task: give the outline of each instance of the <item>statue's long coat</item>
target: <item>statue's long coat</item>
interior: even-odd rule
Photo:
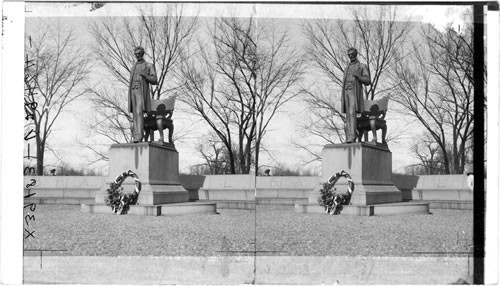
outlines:
[[[141,82],[142,89],[144,112],[148,112],[151,111],[151,97],[150,84],[155,85],[157,84],[157,78],[155,69],[153,65],[149,63],[145,62],[144,68],[143,72],[148,76],[142,77],[142,84]],[[130,77],[129,86],[128,98],[129,112],[133,114],[132,97],[131,99],[132,93],[132,83],[134,72],[140,72],[139,70],[135,71],[137,63],[133,67]]]
[[[355,73],[360,75],[359,79],[354,81],[354,92],[356,96],[356,109],[355,107],[356,112],[361,112],[363,108],[364,104],[363,91],[362,84],[368,85],[371,84],[371,79],[369,71],[367,65],[363,64],[358,61],[351,64],[355,66]],[[349,64],[345,69],[343,81],[341,101],[341,105],[342,113],[346,113],[345,98],[345,88],[347,73],[349,66]]]

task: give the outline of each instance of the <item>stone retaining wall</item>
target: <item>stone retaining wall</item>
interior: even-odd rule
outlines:
[[[29,199],[46,199],[50,198],[55,199],[62,199],[66,198],[70,199],[84,198],[89,199],[95,197],[95,192],[104,186],[105,182],[105,177],[101,176],[25,176],[24,179],[25,186],[32,183],[32,179],[36,180],[36,184],[30,187],[31,193],[37,193]],[[24,194],[27,195],[27,190],[24,188]]]
[[[466,175],[423,175],[419,177],[416,187],[412,191],[412,200],[438,201],[473,201],[473,192],[468,188]]]
[[[25,186],[32,183],[32,179],[36,180],[36,184],[30,187],[31,192],[36,194],[26,199],[26,202],[32,202],[44,204],[70,204],[93,203],[95,199],[95,194],[106,185],[107,176],[24,176],[24,182]],[[179,180],[184,187],[188,190],[190,200],[198,200],[198,190],[203,184],[205,176],[180,175]],[[24,195],[28,194],[25,188]]]
[[[232,201],[249,200],[255,200],[255,176],[251,175],[207,175],[205,178],[202,188],[199,189],[198,194],[200,200],[228,200]]]
[[[267,198],[288,199],[292,198],[307,199],[309,192],[319,184],[319,177],[311,176],[286,176],[282,177],[257,177],[257,198]]]
[[[296,199],[307,199],[309,193],[319,182],[319,177],[308,176],[290,176],[282,177],[274,176],[268,177],[260,176],[256,177],[252,175],[207,175],[202,187],[198,192],[200,200],[226,200],[233,201],[244,200],[253,201],[256,197],[262,199],[279,199],[283,200]]]
[[[320,184],[319,177],[309,176],[272,176],[268,177],[248,175],[212,175],[202,176],[180,175],[180,182],[189,192],[189,200],[240,201],[252,201],[256,198],[262,200],[287,202],[297,200],[308,199],[308,193]],[[36,185],[31,187],[31,193],[37,194],[27,200],[43,203],[77,204],[84,201],[93,201],[96,192],[106,184],[106,176],[24,176],[25,185],[30,184],[32,179],[36,179]],[[445,201],[463,201],[472,202],[473,193],[467,186],[467,179],[465,175],[440,175],[418,176],[393,175],[392,179],[396,187],[402,191],[404,200]],[[258,189],[255,194],[255,185]]]

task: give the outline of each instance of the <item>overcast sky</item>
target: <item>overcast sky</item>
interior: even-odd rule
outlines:
[[[226,4],[222,5],[210,4],[187,4],[182,7],[185,16],[196,15],[209,18],[216,16],[232,16],[266,18],[276,18],[278,24],[291,31],[292,39],[300,45],[301,39],[299,26],[303,18],[317,18],[348,19],[350,6],[328,5],[276,5]],[[66,25],[71,26],[77,31],[81,44],[89,44],[92,40],[86,28],[89,17],[110,16],[137,16],[138,7],[146,4],[122,3],[111,3],[90,13],[90,4],[52,3],[27,3],[26,33],[29,34],[39,21],[50,21],[59,20]],[[67,162],[76,167],[82,167],[91,158],[92,153],[77,144],[87,135],[85,123],[91,113],[90,105],[85,100],[81,100],[78,104],[73,106],[61,115],[49,140],[50,145],[59,152],[60,156]],[[265,139],[265,145],[272,153],[274,158],[279,162],[284,163],[293,169],[299,166],[302,161],[307,159],[307,155],[298,151],[290,145],[296,138],[296,132],[299,122],[304,115],[305,109],[300,102],[293,102],[274,118]],[[440,28],[450,23],[456,26],[462,24],[462,15],[467,6],[405,6],[401,8],[403,18],[411,16],[412,20],[435,25]],[[411,141],[405,140],[396,144],[388,144],[393,154],[393,170],[401,171],[404,166],[417,162],[410,155],[409,149]],[[204,163],[194,149],[194,140],[175,144],[180,154],[180,172],[187,172],[190,165]],[[174,119],[177,131],[189,126],[197,126],[202,133],[206,133],[205,126],[198,123],[197,118],[185,113],[176,112]],[[389,131],[407,126],[408,122],[389,113],[388,118]],[[274,166],[277,162],[265,156],[261,158],[262,165]],[[56,159],[47,153],[47,165],[57,165]],[[106,164],[101,164],[94,167],[101,168]],[[154,11],[165,11],[162,9],[154,9]]]

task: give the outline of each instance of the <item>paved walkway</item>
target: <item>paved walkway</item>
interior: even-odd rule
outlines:
[[[181,257],[157,257],[125,256],[119,257],[97,256],[24,256],[24,283],[33,284],[181,284],[339,284],[448,284],[456,282],[459,278],[466,279],[472,275],[472,260],[465,257],[358,257],[338,256],[334,257],[288,256],[256,256]]]

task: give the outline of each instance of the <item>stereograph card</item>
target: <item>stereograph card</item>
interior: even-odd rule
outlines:
[[[91,2],[5,1],[2,8],[1,189],[0,282],[7,284],[283,284],[288,285],[365,284],[498,284],[498,108],[498,3],[432,2],[200,2]]]

